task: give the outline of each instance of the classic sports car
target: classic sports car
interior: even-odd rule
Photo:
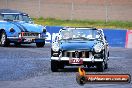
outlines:
[[[33,23],[33,22],[29,16],[28,15],[28,14],[18,11],[14,10],[6,9],[0,9],[0,45],[3,46],[9,46],[10,43],[13,43],[18,46],[18,45],[23,44],[37,43],[36,44],[36,46],[39,47],[43,47],[45,44],[46,33],[46,29],[45,26],[38,25]]]
[[[97,70],[99,71],[103,71],[108,68],[108,64],[109,50],[109,46],[107,40],[106,42],[106,37],[105,37],[102,29],[90,28],[89,26],[88,28],[84,27],[77,28],[64,28],[59,31],[59,35],[56,41],[52,42],[51,55],[51,70],[54,72],[58,71],[58,69],[63,69],[65,65],[66,66],[70,65],[71,66],[76,65],[76,66],[80,65],[84,65],[86,67],[96,66]]]

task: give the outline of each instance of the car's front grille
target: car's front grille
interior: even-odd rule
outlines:
[[[63,57],[67,57],[78,58],[89,58],[89,51],[63,51],[62,54]]]
[[[38,38],[40,34],[35,32],[21,32],[20,35],[22,37],[35,37],[36,38],[37,37]]]

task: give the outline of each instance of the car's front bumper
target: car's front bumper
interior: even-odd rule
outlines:
[[[24,38],[14,37],[7,37],[11,43],[17,42],[20,43],[34,43],[41,42],[45,42],[45,38],[30,38],[32,37],[28,38]]]
[[[104,60],[100,58],[97,58],[92,57],[88,58],[79,58],[83,60],[83,62],[103,62]],[[51,57],[51,60],[60,61],[69,61],[70,58],[68,57]]]

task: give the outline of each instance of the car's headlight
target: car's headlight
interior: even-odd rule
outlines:
[[[52,43],[52,50],[55,51],[59,51],[59,44],[57,43]]]
[[[21,35],[21,32],[18,36],[19,38],[23,37]]]
[[[10,32],[15,32],[15,29],[14,28],[10,28]]]
[[[94,46],[94,51],[97,53],[101,52],[103,48],[104,47],[99,44],[98,44]]]

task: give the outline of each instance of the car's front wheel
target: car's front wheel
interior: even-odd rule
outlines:
[[[8,39],[7,40],[7,36],[5,32],[6,31],[2,31],[0,35],[0,44],[2,47],[6,47],[10,45],[10,43]]]
[[[40,47],[44,47],[45,43],[46,42],[40,42],[35,44],[37,45],[35,46]]]
[[[60,63],[59,66],[60,69],[64,69],[64,64],[62,63]]]
[[[97,64],[97,68],[98,72],[103,72],[105,68],[105,63],[103,62],[101,62]]]
[[[18,47],[19,46],[21,46],[21,43],[15,42],[14,45]]]
[[[57,72],[58,70],[58,65],[57,61],[51,60],[51,71],[53,72]]]

